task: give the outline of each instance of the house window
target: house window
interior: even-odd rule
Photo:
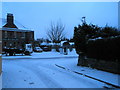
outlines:
[[[7,38],[7,31],[5,31],[5,38]]]
[[[16,36],[16,32],[14,32],[14,38],[16,38],[17,34]]]
[[[31,31],[30,36],[31,34],[31,40],[33,37],[33,33]]]
[[[7,37],[8,39],[12,39],[14,34],[14,32],[8,31],[7,33]]]
[[[21,37],[24,38],[25,38],[25,32],[22,32],[22,33]]]
[[[16,42],[14,42],[14,46],[16,46]]]
[[[20,38],[20,32],[17,32],[17,38]]]
[[[5,47],[7,45],[5,41],[4,44]]]

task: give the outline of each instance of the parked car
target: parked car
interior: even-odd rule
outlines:
[[[46,47],[42,47],[43,51],[51,51],[51,47],[50,47],[44,46]]]
[[[34,50],[34,52],[42,52],[43,50],[39,47],[35,47]]]

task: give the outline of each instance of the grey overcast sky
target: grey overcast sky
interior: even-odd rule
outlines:
[[[2,18],[6,18],[7,13],[12,13],[14,16],[15,20],[22,24],[28,28],[33,29],[35,32],[35,39],[40,38],[46,38],[46,32],[47,30],[50,26],[51,21],[56,23],[57,21],[61,20],[61,21],[65,26],[66,37],[71,38],[73,35],[74,31],[74,27],[81,23],[81,17],[83,16],[87,17],[86,18],[87,23],[92,23],[99,26],[104,27],[107,23],[109,26],[118,27],[118,3],[116,2],[3,2],[2,5]]]

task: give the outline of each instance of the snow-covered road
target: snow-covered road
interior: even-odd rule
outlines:
[[[80,67],[76,66],[77,64],[77,57],[75,57],[69,58],[72,56],[60,58],[56,56],[58,55],[56,54],[55,58],[51,58],[49,57],[44,59],[39,57],[37,58],[30,58],[30,60],[27,56],[24,60],[24,58],[19,58],[19,56],[17,60],[17,55],[15,58],[13,57],[9,59],[3,57],[3,61],[2,66],[3,72],[2,84],[3,88],[103,88],[101,87],[106,86],[105,84],[100,82],[78,74],[62,69],[56,66],[56,64],[59,65],[64,66],[73,70],[76,70],[83,73],[88,74],[94,77],[105,80],[106,81],[117,85],[118,83],[118,76],[119,75],[110,73],[97,70],[92,70],[94,69],[84,67]],[[43,55],[47,57],[47,54],[46,52],[45,54]],[[48,53],[49,56],[51,54],[49,53]],[[25,56],[20,56],[23,57]],[[110,79],[112,78],[113,80]]]
[[[100,85],[95,81],[85,77],[77,75],[71,72],[66,71],[58,68],[58,67],[55,66],[56,62],[58,65],[60,61],[63,62],[65,62],[61,59],[49,60],[38,60],[34,59],[30,60],[29,59],[27,60],[3,60],[3,88],[93,88],[98,87],[98,88],[102,87],[100,83]],[[73,59],[63,59],[69,63],[70,60],[75,60]]]

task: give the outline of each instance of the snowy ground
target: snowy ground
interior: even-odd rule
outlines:
[[[73,52],[69,53],[69,55],[63,55],[56,52],[49,52],[37,53],[33,53],[32,56],[3,56],[3,60],[2,67],[3,71],[2,76],[2,84],[3,88],[101,88],[104,86],[106,86],[106,84],[100,82],[78,74],[62,69],[56,66],[55,64],[68,68],[68,69],[83,73],[87,75],[92,76],[96,78],[113,84],[118,85],[118,77],[120,77],[120,75],[110,73],[98,70],[85,67],[78,67],[77,65],[76,67],[78,58],[76,57],[79,55],[77,55],[74,50]]]

